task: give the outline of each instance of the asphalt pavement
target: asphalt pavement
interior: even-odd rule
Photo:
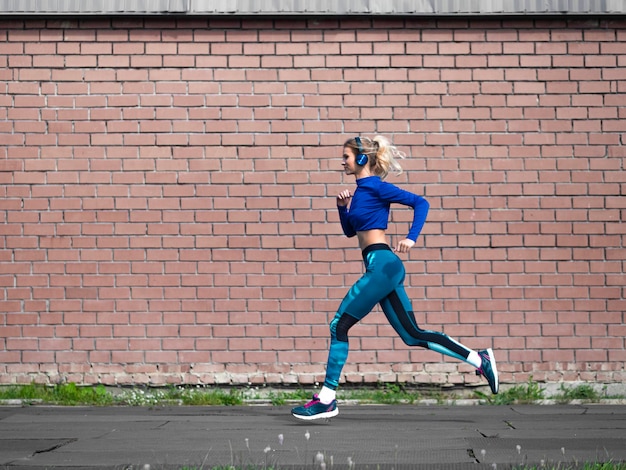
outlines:
[[[54,407],[48,406],[0,407],[0,469],[127,469],[152,470],[237,469],[404,469],[415,468],[438,469],[492,469],[546,467],[563,469],[582,467],[583,463],[626,462],[626,405],[572,405],[450,406],[396,405],[390,406],[340,405],[340,415],[329,421],[301,422],[292,417],[288,406],[186,407]]]

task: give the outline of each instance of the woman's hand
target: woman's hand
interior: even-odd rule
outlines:
[[[414,240],[406,239],[399,241],[394,251],[402,253],[406,253],[410,251],[410,250],[415,244]]]
[[[341,206],[344,207],[348,205],[350,201],[352,196],[349,190],[344,190],[337,195],[337,206]]]

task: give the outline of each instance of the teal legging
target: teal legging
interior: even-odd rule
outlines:
[[[471,351],[461,344],[453,340],[443,333],[420,329],[416,322],[411,303],[404,289],[405,270],[401,259],[385,244],[373,244],[363,250],[363,258],[366,271],[348,291],[330,325],[331,341],[324,385],[335,390],[338,386],[341,372],[347,359],[349,350],[348,337],[348,330],[364,317],[379,303],[390,324],[407,345],[423,347],[465,361]]]

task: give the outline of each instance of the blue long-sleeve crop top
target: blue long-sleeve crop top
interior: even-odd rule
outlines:
[[[349,206],[338,206],[341,225],[344,233],[348,237],[354,237],[357,232],[375,229],[387,229],[391,202],[413,207],[414,212],[413,220],[410,229],[406,238],[416,241],[425,222],[429,208],[429,202],[422,197],[402,189],[390,183],[382,181],[379,176],[370,176],[356,180],[357,188],[353,195]]]

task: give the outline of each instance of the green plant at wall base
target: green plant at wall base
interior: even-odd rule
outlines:
[[[557,402],[562,403],[568,403],[573,400],[592,401],[596,401],[600,398],[600,394],[590,385],[584,384],[573,387],[567,387],[562,383],[559,388],[561,392],[554,397]]]
[[[243,394],[240,390],[233,389],[226,391],[211,388],[199,387],[186,388],[184,387],[169,387],[162,389],[152,389],[148,388],[132,389],[125,390],[115,397],[115,403],[119,405],[142,406],[155,406],[169,404],[175,404],[191,406],[227,406],[242,405],[244,402]]]
[[[395,404],[406,403],[410,404],[414,403],[422,398],[422,394],[416,390],[409,390],[400,384],[392,383],[379,384],[373,389],[368,388],[357,390],[352,390],[338,393],[338,396],[343,399],[356,400],[363,402],[386,404]]]
[[[503,390],[497,395],[486,394],[482,392],[476,391],[474,395],[490,404],[494,405],[527,404],[532,403],[544,399],[544,389],[539,386],[539,384],[533,381],[531,376],[526,384],[517,385],[505,390]]]
[[[27,401],[30,400],[37,400],[41,399],[41,393],[42,387],[34,384],[28,384],[30,385],[16,386],[11,386],[5,387],[0,389],[0,399],[9,400],[14,400],[18,399]]]
[[[114,403],[113,397],[102,384],[94,387],[79,387],[73,383],[50,386],[32,384],[21,386],[11,386],[6,388],[0,389],[0,399],[18,399],[27,403],[37,401],[53,404],[69,406],[78,405],[106,406]]]
[[[286,396],[285,395],[273,392],[270,392],[267,397],[270,401],[270,403],[274,406],[282,406],[286,404],[287,400]]]
[[[125,390],[115,395],[110,392],[102,385],[82,387],[72,383],[50,386],[35,384],[16,386],[0,387],[0,400],[18,399],[27,404],[37,402],[67,406],[80,405],[103,406],[117,405],[126,406],[154,406],[173,403],[185,405],[223,405],[228,406],[244,404],[243,393],[237,390],[224,391],[217,389],[190,389],[179,387],[160,389],[137,388]]]
[[[56,403],[61,404],[90,404],[98,406],[105,406],[113,403],[113,399],[104,386],[100,385],[93,387],[79,387],[72,383],[55,386],[50,392]]]
[[[313,392],[307,390],[299,389],[294,391],[284,391],[270,392],[268,396],[272,404],[276,406],[284,405],[289,401],[297,401],[297,402],[310,400]]]
[[[102,385],[94,386],[78,386],[72,383],[51,386],[39,384],[0,386],[0,400],[19,399],[25,404],[40,403],[69,406],[76,405],[107,406],[113,405],[126,406],[153,406],[176,405],[199,406],[228,406],[243,405],[250,400],[264,399],[274,406],[285,406],[293,402],[301,402],[309,400],[314,390],[271,390],[263,392],[255,388],[250,389],[240,388],[222,389],[209,386],[173,386],[162,388],[144,387],[109,389]],[[378,404],[413,404],[425,399],[432,400],[439,404],[459,398],[455,394],[439,390],[419,389],[396,383],[381,383],[373,387],[352,388],[348,387],[338,390],[338,400]],[[546,399],[544,389],[530,377],[528,382],[505,389],[503,387],[498,395],[475,391],[474,396],[486,404],[495,405],[526,404]],[[597,401],[609,396],[596,392],[592,386],[584,384],[569,388],[561,384],[561,392],[551,397],[560,403],[568,403],[574,400]],[[610,398],[624,398],[617,396]]]
[[[231,406],[242,405],[244,402],[243,392],[235,389],[231,389],[228,393],[220,390],[214,390],[196,391],[190,390],[182,394],[182,401],[184,405],[202,405],[206,406],[213,405],[222,405]]]

